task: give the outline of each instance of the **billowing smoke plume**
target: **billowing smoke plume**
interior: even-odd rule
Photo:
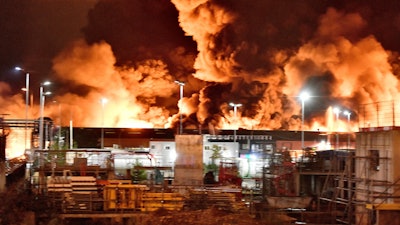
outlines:
[[[108,126],[133,127],[177,127],[179,114],[183,114],[185,128],[211,127],[216,128],[277,129],[299,129],[301,120],[299,93],[308,90],[313,97],[307,104],[306,115],[308,129],[333,129],[332,105],[336,105],[351,110],[355,118],[357,104],[396,99],[398,94],[398,82],[391,65],[396,62],[395,51],[387,51],[369,29],[366,10],[358,11],[359,5],[349,5],[330,7],[326,2],[315,7],[310,3],[255,1],[251,2],[238,0],[233,2],[202,0],[192,1],[172,0],[173,5],[167,1],[158,1],[158,7],[146,3],[116,2],[100,1],[90,14],[90,23],[85,29],[88,45],[81,40],[60,54],[54,61],[54,70],[69,86],[73,85],[75,91],[57,97],[58,101],[70,111],[74,121],[81,126],[99,126],[100,122]],[[179,88],[173,80],[185,81],[184,98],[179,100]],[[242,104],[235,115],[230,102]],[[99,101],[102,97],[110,99],[104,107]],[[108,15],[115,20],[110,22]]]
[[[25,118],[25,99],[24,95],[21,94],[13,95],[11,91],[11,87],[6,83],[2,82],[0,82],[0,104],[3,110],[1,117],[2,118],[7,118],[11,115],[15,118]]]
[[[170,116],[170,112],[163,107],[158,105],[159,101],[170,98],[176,88],[172,77],[166,69],[166,65],[159,60],[149,60],[137,63],[137,66],[127,68],[114,67],[116,61],[109,44],[103,42],[89,46],[82,41],[78,41],[64,52],[54,59],[54,70],[64,81],[80,91],[76,94],[68,93],[64,95],[57,96],[57,100],[65,110],[61,111],[68,115],[62,115],[63,118],[69,118],[68,116],[78,124],[82,126],[99,126],[99,120],[104,126],[117,127],[164,127]],[[106,103],[102,103],[103,98],[107,99]]]
[[[390,52],[386,51],[372,34],[365,35],[367,23],[359,13],[341,11],[334,8],[327,8],[325,12],[318,17],[315,31],[309,32],[313,27],[313,23],[301,23],[314,17],[301,14],[310,10],[306,5],[292,2],[272,3],[257,1],[247,5],[240,1],[226,5],[221,1],[193,1],[189,4],[182,0],[172,0],[179,12],[179,20],[183,30],[197,42],[199,52],[194,65],[196,70],[195,77],[202,80],[220,83],[209,86],[202,90],[200,109],[198,114],[207,113],[199,116],[204,121],[215,118],[216,113],[212,109],[220,105],[223,118],[217,118],[219,124],[228,124],[232,119],[232,109],[228,107],[227,102],[234,101],[242,103],[239,127],[262,129],[296,129],[299,125],[299,106],[295,103],[300,92],[307,90],[315,97],[313,111],[314,129],[332,127],[331,104],[339,104],[340,107],[355,110],[359,104],[398,99],[398,82],[389,63]],[[264,16],[260,11],[277,17]],[[274,7],[278,12],[271,11],[268,7]],[[299,10],[292,12],[287,10],[293,10],[296,5]],[[214,87],[218,93],[211,91]]]
[[[89,22],[84,28],[85,40],[78,40],[65,48],[53,61],[53,69],[60,87],[46,104],[46,114],[54,119],[61,118],[63,126],[72,119],[75,126],[142,127],[177,127],[182,113],[185,128],[258,129],[300,129],[301,103],[298,96],[303,91],[308,91],[313,97],[305,104],[306,125],[308,129],[332,129],[332,105],[338,105],[351,111],[354,119],[357,115],[357,105],[371,102],[396,100],[398,96],[398,53],[400,48],[391,34],[400,32],[399,5],[393,0],[381,5],[372,4],[373,0],[355,4],[347,1],[301,1],[237,0],[233,1],[213,0],[188,0],[114,1],[100,0],[88,14]],[[179,87],[176,80],[185,82],[183,99],[179,98]],[[230,102],[242,104],[235,114]],[[23,101],[18,99],[16,107],[23,107]],[[102,98],[108,98],[106,105],[101,103]],[[37,112],[32,109],[31,113],[37,116]]]
[[[372,34],[364,37],[359,35],[366,25],[366,21],[356,13],[345,14],[330,7],[325,14],[321,17],[320,25],[313,38],[298,49],[295,55],[293,55],[285,66],[285,75],[288,77],[285,92],[290,95],[300,92],[299,88],[307,89],[315,95],[315,101],[320,104],[321,110],[331,108],[333,104],[343,108],[353,110],[353,115],[361,104],[394,100],[398,99],[398,79],[393,73],[392,67],[389,62],[391,52],[385,50]],[[332,128],[332,118],[324,123],[320,121],[317,123]],[[318,116],[313,119],[318,120]]]

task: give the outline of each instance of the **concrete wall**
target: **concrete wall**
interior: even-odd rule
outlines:
[[[392,166],[392,171],[393,177],[392,175],[393,182],[396,182],[399,178],[400,180],[400,130],[396,130],[396,133],[395,131],[392,139],[393,141],[392,158],[394,159],[390,161],[390,162]],[[399,188],[395,188],[397,189],[397,192],[394,193],[395,195],[400,196],[400,192]],[[393,200],[397,203],[400,203],[400,199],[398,198],[397,198]]]
[[[176,153],[175,170],[174,172],[175,176],[173,185],[203,185],[203,143],[201,135],[176,135],[175,139],[176,145]]]
[[[400,199],[396,198],[378,197],[381,196],[390,195],[394,197],[400,197],[400,192],[393,185],[400,177],[400,130],[393,129],[395,130],[377,130],[357,133],[356,142],[356,157],[355,161],[356,165],[356,173],[355,178],[357,179],[355,196],[357,201],[380,205],[398,203],[400,203]],[[359,223],[356,224],[366,224],[376,219],[377,218],[372,218],[372,214],[368,212],[362,204],[361,206],[357,207],[356,218]],[[382,217],[378,220],[384,220],[386,216],[391,216],[397,212],[395,211],[386,211],[380,215]],[[361,215],[366,212],[369,216]],[[379,222],[375,224],[383,224]]]

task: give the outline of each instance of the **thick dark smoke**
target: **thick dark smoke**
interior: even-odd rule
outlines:
[[[210,123],[218,127],[224,124],[232,124],[232,108],[229,107],[228,102],[239,102],[243,104],[240,110],[241,124],[247,128],[246,122],[251,121],[251,128],[292,129],[298,126],[299,108],[296,97],[301,90],[312,89],[312,94],[321,98],[318,104],[312,102],[306,111],[308,117],[323,116],[330,105],[339,103],[348,108],[356,108],[356,101],[378,101],[384,98],[394,98],[397,94],[396,90],[374,93],[372,84],[363,84],[358,81],[364,76],[376,77],[376,73],[353,69],[356,78],[345,85],[343,80],[347,75],[342,74],[345,65],[357,64],[355,59],[349,59],[354,53],[355,48],[371,47],[380,49],[384,54],[384,49],[392,51],[387,55],[382,55],[385,61],[392,60],[393,66],[399,60],[394,56],[400,49],[396,36],[400,29],[399,5],[395,0],[379,4],[374,1],[333,1],[325,0],[295,1],[237,0],[233,1],[213,0],[199,0],[195,1],[175,0],[170,1],[164,0],[141,1],[123,0],[116,1],[102,0],[89,12],[89,24],[83,29],[89,44],[104,41],[110,45],[116,59],[115,66],[136,66],[141,62],[151,59],[162,60],[173,78],[189,82],[185,87],[185,95],[188,99],[185,107],[191,108],[185,116],[187,126],[202,124],[206,128]],[[165,108],[176,114],[175,102],[160,98],[154,104],[166,103]],[[354,84],[358,84],[363,91],[352,90],[344,94],[339,93],[341,89]],[[392,72],[391,65],[386,65],[384,71]],[[346,49],[345,43],[355,46],[352,50]],[[371,52],[365,49],[366,58]],[[180,105],[179,109],[182,113],[184,107]],[[344,58],[340,54],[348,54]],[[325,51],[326,55],[320,55]]]
[[[8,70],[17,64],[29,69],[40,67],[39,71],[32,71],[32,100],[28,118],[38,118],[38,84],[45,78],[51,78],[54,83],[51,89],[53,95],[46,98],[45,115],[57,121],[57,125],[81,127],[159,127],[177,128],[182,114],[185,128],[222,129],[280,129],[299,130],[301,123],[301,102],[298,97],[302,91],[309,91],[312,96],[305,104],[305,129],[327,131],[357,131],[358,108],[359,104],[399,99],[400,5],[397,0],[362,0],[185,0],[11,0],[2,2],[0,9],[0,71]],[[24,86],[21,77],[14,79],[12,73],[7,72],[0,83],[0,101],[3,113],[8,113],[13,118],[25,118],[24,93],[19,89]],[[335,120],[332,109],[334,105],[351,111],[352,124],[347,123],[346,119]],[[185,81],[184,97],[180,100],[180,88],[174,80]],[[230,102],[242,104],[235,114]],[[22,155],[17,152],[11,152],[8,157]],[[102,98],[108,98],[107,104],[102,105]],[[384,118],[379,118],[380,126],[384,124]]]
[[[77,126],[99,126],[101,119],[99,115],[99,98],[106,96],[110,99],[106,111],[105,126],[177,127],[180,113],[184,115],[184,126],[190,128],[201,127],[263,129],[299,129],[300,119],[300,104],[298,96],[301,91],[309,90],[314,98],[306,104],[306,118],[309,129],[331,126],[326,112],[334,103],[352,111],[352,116],[356,116],[357,104],[397,99],[400,43],[398,39],[400,31],[400,4],[395,0],[380,2],[373,1],[323,0],[296,1],[290,0],[147,0],[98,0],[88,13],[87,24],[81,30],[85,39],[72,42],[61,51],[57,47],[51,50],[60,52],[53,59],[53,72],[59,85],[58,93],[53,98],[59,102],[66,113],[63,118],[72,116]],[[179,101],[179,87],[175,84],[175,80],[186,82],[183,99]],[[57,117],[57,107],[53,103],[46,111],[53,117]],[[235,117],[230,102],[243,104]],[[22,100],[18,105],[24,106]]]
[[[376,26],[381,23],[398,30],[397,24],[387,25],[384,18],[388,14],[396,17],[398,6],[394,4],[388,4],[395,8],[377,7],[380,11],[374,11],[375,2],[350,3],[343,1],[191,1],[191,5],[184,1],[175,0],[174,3],[180,13],[180,24],[187,34],[193,36],[198,45],[199,53],[195,63],[196,73],[193,75],[201,80],[232,83],[230,97],[219,101],[226,102],[233,100],[243,103],[242,116],[255,119],[253,127],[282,128],[293,128],[293,115],[298,114],[296,107],[292,107],[293,99],[301,90],[310,89],[313,95],[320,97],[317,108],[309,107],[308,111],[314,111],[313,116],[324,113],[331,104],[342,103],[344,107],[355,109],[357,103],[368,101],[381,101],[385,99],[394,99],[397,95],[397,90],[379,91],[380,87],[373,82],[365,83],[363,77],[367,76],[372,80],[382,80],[380,84],[386,83],[391,77],[386,75],[391,73],[390,65],[383,65],[380,61],[387,61],[391,54],[387,55],[378,42],[389,42],[381,46],[390,46],[390,40],[381,35],[374,36],[377,31]],[[371,68],[364,70],[359,66],[366,62]],[[215,99],[215,96],[210,95],[203,98]],[[346,81],[349,75],[355,77]],[[205,29],[200,24],[207,24]],[[347,66],[354,69],[347,70]],[[356,57],[357,53],[362,55]],[[395,83],[393,88],[397,88]]]
[[[177,21],[178,13],[173,5],[169,0],[151,0],[145,1],[135,0],[131,1],[121,0],[108,0],[104,1],[99,1],[96,5],[88,14],[89,24],[83,29],[86,39],[89,44],[101,41],[105,41],[110,44],[117,60],[116,65],[135,65],[136,62],[152,59],[162,60],[167,63],[169,69],[178,79],[194,72],[193,67],[193,59],[196,54],[196,46],[191,37],[185,36]]]

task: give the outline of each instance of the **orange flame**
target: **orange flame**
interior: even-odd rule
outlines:
[[[258,52],[258,48],[243,40],[238,42],[237,46],[231,45],[225,49],[217,49],[216,38],[223,29],[240,19],[236,14],[221,6],[205,0],[190,1],[182,0],[171,0],[179,12],[179,22],[186,35],[191,36],[197,44],[198,54],[194,61],[195,73],[186,76],[185,95],[179,100],[179,88],[174,82],[176,76],[171,74],[165,62],[154,59],[137,62],[132,66],[116,66],[116,59],[110,45],[104,42],[89,45],[82,40],[78,40],[59,54],[53,61],[53,70],[58,77],[75,91],[65,94],[57,94],[57,90],[52,90],[55,95],[51,98],[59,104],[46,103],[44,115],[61,122],[61,126],[67,126],[71,120],[76,127],[131,127],[144,128],[175,127],[183,114],[185,128],[208,126],[220,129],[262,129],[317,130],[331,132],[337,131],[342,132],[357,131],[357,125],[353,116],[349,122],[343,114],[337,119],[329,105],[319,113],[307,115],[302,129],[301,106],[296,98],[302,90],[309,88],[312,96],[312,89],[328,90],[329,96],[319,96],[322,104],[332,99],[340,103],[343,108],[350,109],[359,120],[363,115],[357,113],[357,105],[374,102],[395,100],[399,99],[398,82],[389,59],[392,53],[384,48],[374,36],[359,37],[366,22],[358,13],[344,13],[330,7],[321,17],[318,28],[312,38],[296,49],[271,49],[270,53]],[[0,99],[3,109],[14,118],[24,118],[24,103],[22,95],[9,96],[9,85],[0,82]],[[236,59],[243,49],[262,55],[263,60],[272,64],[271,68],[257,68],[248,73]],[[228,104],[230,100],[237,100],[244,105],[235,114]],[[32,106],[28,117],[33,118],[39,117],[38,106]],[[314,85],[309,84],[312,79],[322,80],[326,83]],[[104,97],[109,100],[103,108],[99,100]]]

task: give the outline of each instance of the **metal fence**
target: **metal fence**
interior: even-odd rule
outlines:
[[[364,104],[360,105],[358,114],[359,120],[359,128],[378,128],[393,127],[400,126],[400,105],[393,101],[383,101],[379,102]]]

